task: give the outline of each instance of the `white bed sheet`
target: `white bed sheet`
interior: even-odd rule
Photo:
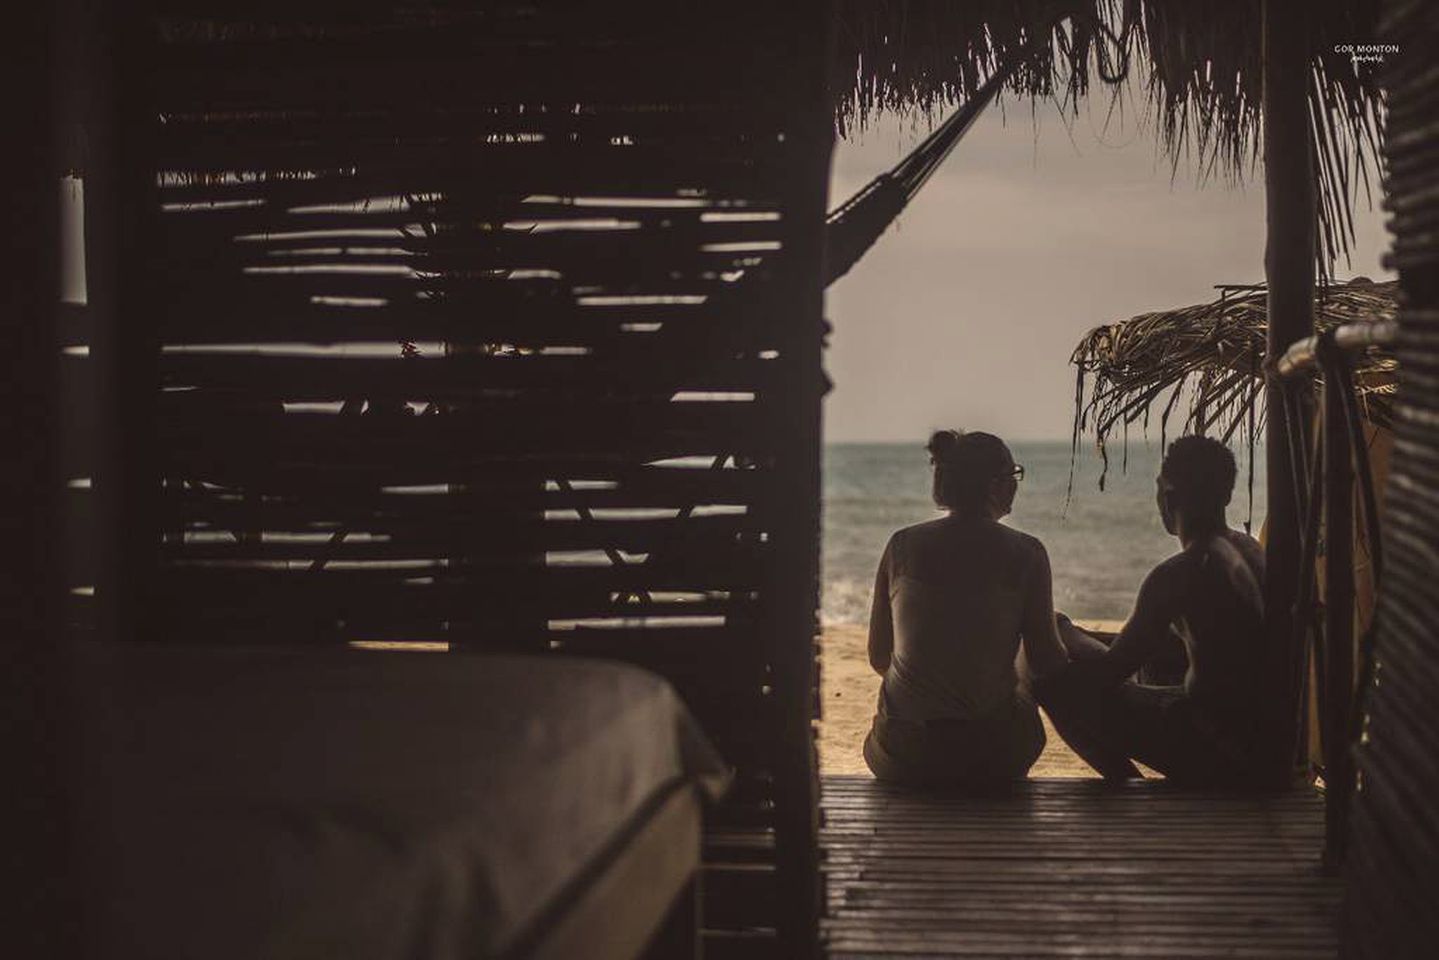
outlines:
[[[85,848],[95,858],[100,937],[110,956],[217,960],[270,957],[478,958],[502,955],[579,872],[676,780],[690,779],[715,794],[727,772],[669,686],[652,674],[618,664],[551,657],[198,650],[138,646],[92,648],[83,659]]]

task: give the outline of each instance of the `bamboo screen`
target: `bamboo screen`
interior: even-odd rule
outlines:
[[[1394,241],[1390,261],[1401,279],[1400,339],[1396,351],[1400,368],[1393,456],[1385,515],[1385,565],[1376,622],[1375,672],[1364,697],[1364,726],[1358,753],[1359,788],[1354,801],[1346,887],[1346,956],[1398,959],[1433,956],[1439,936],[1439,823],[1434,799],[1439,792],[1439,583],[1439,373],[1439,236],[1439,178],[1435,160],[1439,150],[1439,11],[1419,0],[1388,2],[1382,40],[1395,45],[1386,55],[1384,83],[1389,97],[1386,200]]]
[[[149,276],[158,380],[136,449],[149,450],[158,500],[128,519],[158,556],[143,619],[145,633],[184,642],[332,644],[423,641],[456,649],[549,651],[620,658],[668,676],[739,774],[734,792],[708,826],[706,889],[712,956],[736,945],[750,955],[788,935],[787,957],[808,951],[816,906],[811,718],[818,517],[819,262],[830,132],[823,92],[822,25],[810,9],[710,11],[712,29],[692,30],[700,9],[679,5],[193,3],[163,2],[146,68],[160,123],[153,128],[154,241],[130,260]]]

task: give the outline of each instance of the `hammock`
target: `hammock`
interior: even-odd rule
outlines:
[[[1010,78],[1048,38],[1048,31],[1043,31],[1005,66],[990,77],[972,97],[894,167],[878,176],[826,217],[824,280],[826,287],[845,275],[867,252],[916,195]]]

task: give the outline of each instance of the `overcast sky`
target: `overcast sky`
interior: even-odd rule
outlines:
[[[1214,284],[1259,282],[1263,279],[1264,207],[1262,184],[1253,177],[1242,187],[1219,180],[1199,185],[1189,165],[1172,178],[1169,163],[1158,155],[1152,129],[1141,129],[1133,117],[1104,131],[1102,103],[1096,102],[1093,115],[1081,117],[1068,131],[1052,107],[1041,110],[1036,125],[1027,106],[990,107],[899,220],[854,269],[827,292],[827,315],[834,327],[825,364],[835,386],[826,403],[827,440],[912,440],[939,426],[984,429],[1014,440],[1068,437],[1075,375],[1067,360],[1083,333],[1102,323],[1215,298]],[[894,163],[928,131],[888,116],[862,136],[837,145],[832,176],[831,209]],[[1378,262],[1386,243],[1376,194],[1374,211],[1361,201],[1357,215],[1359,236],[1352,267],[1340,263],[1336,275],[1386,277]]]

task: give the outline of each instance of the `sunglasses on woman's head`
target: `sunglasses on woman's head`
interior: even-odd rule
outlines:
[[[1015,463],[1009,477],[1017,482],[1023,480],[1025,476],[1025,468],[1021,465]]]

